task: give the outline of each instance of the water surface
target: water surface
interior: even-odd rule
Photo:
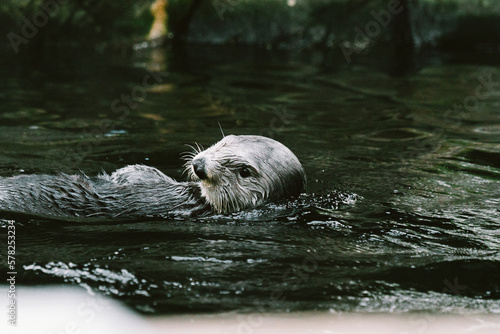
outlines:
[[[288,146],[301,159],[308,177],[308,194],[292,202],[274,204],[241,213],[185,219],[81,223],[45,220],[2,213],[0,222],[5,239],[8,218],[16,221],[18,279],[24,285],[71,283],[121,300],[142,313],[165,314],[182,312],[330,310],[335,311],[400,312],[412,311],[500,313],[500,65],[441,55],[421,56],[415,73],[404,76],[393,76],[391,61],[375,61],[370,54],[349,66],[340,58],[322,54],[274,52],[257,49],[192,47],[185,50],[146,50],[124,60],[66,54],[30,67],[7,62],[0,68],[0,176],[83,171],[91,176],[103,169],[109,172],[128,164],[139,163],[155,166],[176,179],[183,179],[181,153],[191,149],[184,144],[210,145],[221,139],[220,125],[226,134],[259,134],[272,137]],[[0,267],[7,271],[3,259]]]

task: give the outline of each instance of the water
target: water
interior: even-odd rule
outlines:
[[[191,47],[178,51],[141,51],[130,59],[111,59],[70,53],[47,58],[32,66],[19,66],[4,59],[0,89],[0,175],[74,173],[82,170],[91,176],[103,169],[109,172],[128,164],[139,163],[155,166],[174,178],[183,179],[181,153],[191,149],[184,145],[198,143],[206,147],[221,139],[219,124],[226,134],[259,134],[273,137],[291,148],[304,165],[308,178],[308,194],[292,202],[279,203],[240,213],[199,218],[129,222],[61,222],[2,213],[0,222],[4,239],[9,218],[15,220],[17,242],[16,253],[19,285],[73,284],[119,299],[144,314],[166,314],[183,312],[328,310],[337,311],[399,312],[410,311],[500,313],[500,63],[471,56],[428,55],[417,58],[418,70],[407,76],[392,76],[392,60],[369,53],[349,66],[341,57],[320,53],[269,52],[261,49]],[[7,272],[5,252],[1,253],[0,268]]]

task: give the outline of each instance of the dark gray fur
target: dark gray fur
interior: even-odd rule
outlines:
[[[297,195],[305,189],[305,174],[299,160],[283,145],[271,139],[258,136],[227,136],[207,150],[190,154],[186,167],[194,181],[178,182],[164,174],[155,168],[141,165],[132,165],[119,169],[110,175],[104,174],[95,177],[61,174],[56,176],[44,175],[26,175],[0,179],[0,210],[41,216],[62,218],[73,217],[115,218],[164,217],[174,215],[186,216],[208,212],[227,213],[257,206],[268,200],[276,200],[293,195]],[[200,181],[193,172],[191,161],[202,158],[207,161],[206,172],[210,177]],[[243,178],[239,176],[238,171],[243,165],[252,170],[252,176]]]
[[[34,175],[20,176],[0,179],[0,209],[7,211],[25,213],[39,216],[60,217],[86,217],[107,218],[122,217],[126,218],[143,217],[159,217],[177,213],[188,214],[192,212],[207,211],[211,209],[201,199],[199,185],[194,182],[177,182],[154,168],[140,165],[133,165],[118,170],[110,175],[104,174],[92,178],[85,175],[73,175],[61,174],[57,176],[41,175]]]

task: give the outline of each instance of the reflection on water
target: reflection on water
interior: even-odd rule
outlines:
[[[314,57],[249,49],[202,49],[198,47],[166,55],[165,50],[143,51],[127,64],[91,58],[48,64],[32,70],[11,65],[0,68],[4,79],[0,84],[0,176],[31,173],[84,172],[95,175],[103,168],[108,172],[127,164],[141,163],[158,167],[173,178],[183,178],[180,153],[190,149],[184,145],[198,143],[206,147],[220,139],[219,123],[226,134],[259,134],[273,137],[291,148],[304,165],[308,176],[308,194],[293,202],[268,205],[259,209],[223,216],[218,215],[186,220],[94,223],[66,223],[2,214],[1,227],[7,227],[7,219],[16,219],[19,280],[25,284],[71,283],[116,297],[140,311],[159,314],[176,312],[238,310],[253,311],[320,309],[359,311],[389,311],[500,312],[500,117],[500,67],[456,64],[439,56],[422,59],[420,71],[408,77],[391,77],[385,66],[367,58],[349,67],[332,57],[318,61]]]

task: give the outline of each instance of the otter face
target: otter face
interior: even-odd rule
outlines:
[[[194,155],[185,165],[191,179],[200,182],[201,193],[216,213],[228,213],[257,206],[268,200],[276,200],[299,194],[305,190],[306,182],[305,172],[300,162],[290,150],[282,144],[272,139],[260,136],[241,136],[229,135],[209,148]]]

